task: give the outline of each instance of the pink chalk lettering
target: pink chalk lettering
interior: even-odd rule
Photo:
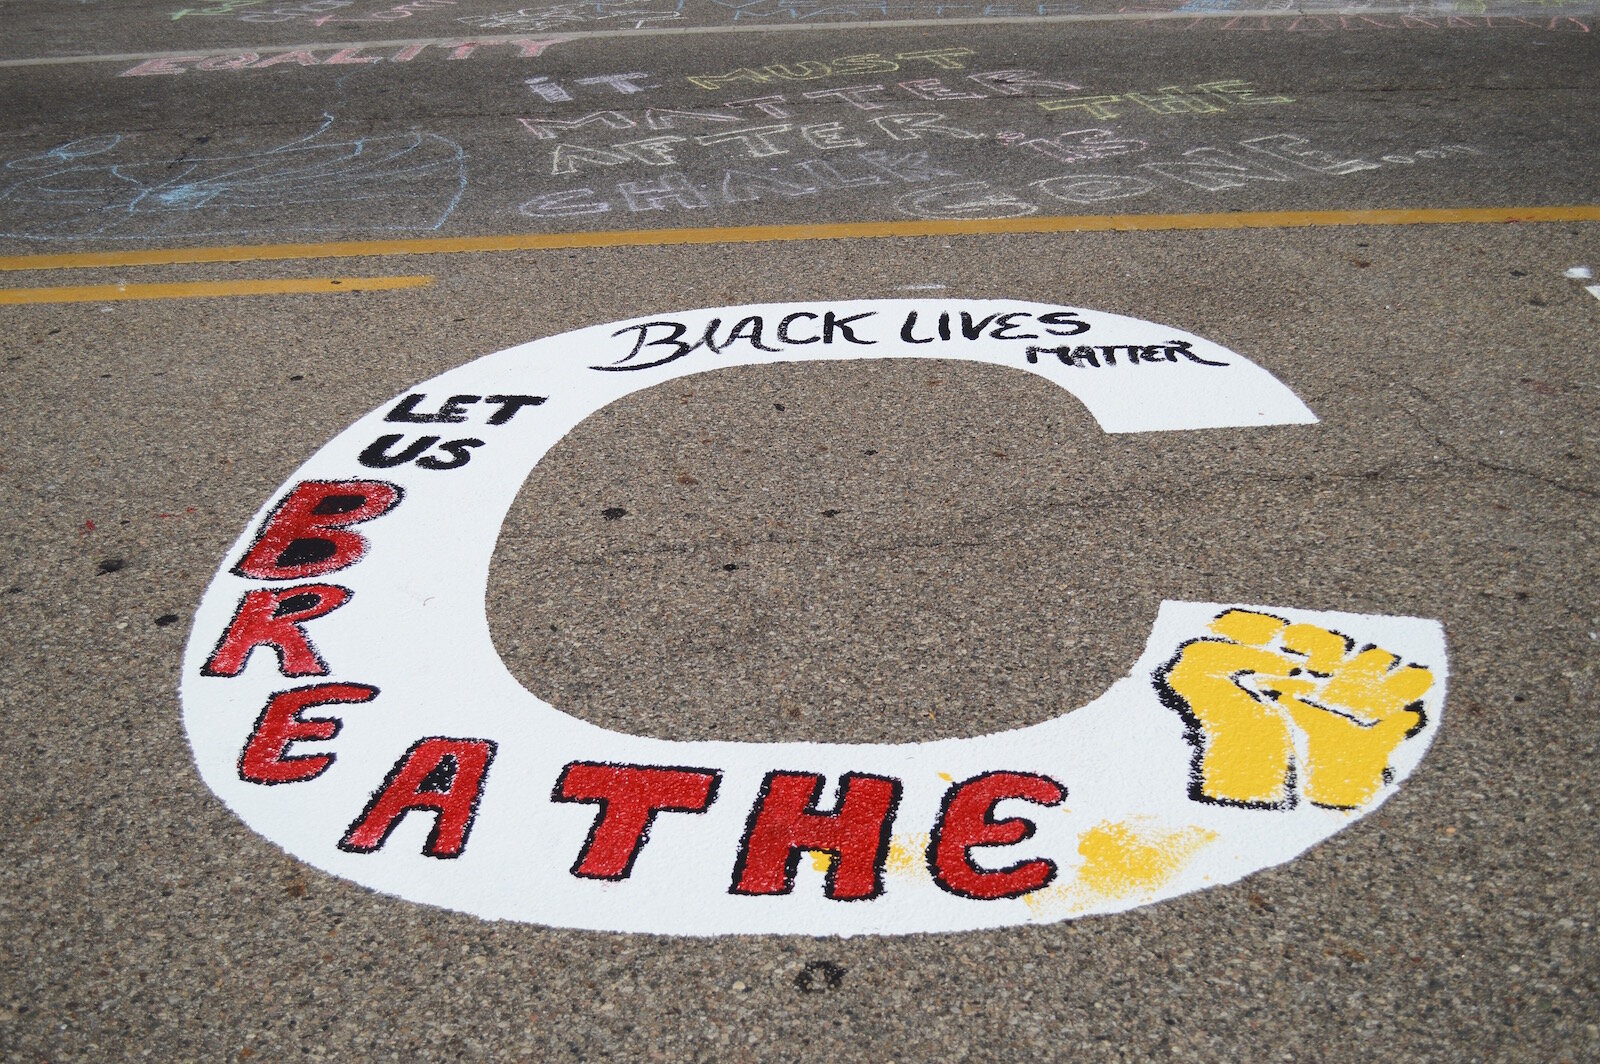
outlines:
[[[354,65],[374,63],[382,61],[382,56],[362,56],[360,46],[339,51],[330,56],[324,61],[324,65]]]
[[[252,65],[250,69],[260,69],[291,61],[300,66],[313,66],[319,64],[315,55],[309,51],[298,50],[277,54]]]
[[[204,71],[241,69],[259,60],[258,52],[241,52],[240,53],[221,55],[208,57],[195,65],[194,69]]]
[[[560,39],[519,39],[508,42],[518,48],[518,58],[535,58],[541,55],[543,51],[560,42]]]
[[[175,65],[181,63],[189,63],[201,61],[209,57],[202,55],[191,55],[187,56],[166,57],[149,60],[123,72],[120,77],[177,74],[184,73],[187,68]]]

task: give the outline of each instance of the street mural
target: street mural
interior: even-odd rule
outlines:
[[[366,415],[317,452],[265,505],[227,556],[201,603],[183,664],[184,722],[204,781],[250,827],[307,863],[383,893],[492,918],[577,928],[693,935],[772,933],[835,935],[940,932],[1062,920],[1135,907],[1232,881],[1289,860],[1380,806],[1418,765],[1440,725],[1447,672],[1443,629],[1433,620],[1297,609],[1291,605],[1165,601],[1129,673],[1088,704],[1035,726],[993,734],[901,744],[679,742],[611,731],[569,715],[521,687],[494,649],[484,602],[490,565],[504,517],[535,463],[584,418],[628,394],[699,372],[780,362],[923,358],[966,360],[1038,374],[1069,392],[1108,434],[1304,425],[1317,419],[1286,385],[1239,353],[1165,325],[1069,306],[1005,300],[884,300],[713,308],[600,325],[505,350],[451,370]]]

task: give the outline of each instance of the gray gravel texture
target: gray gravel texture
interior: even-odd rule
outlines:
[[[613,39],[613,48],[651,47],[651,37],[667,37],[666,47],[674,47],[685,33],[792,35],[820,24],[843,30],[845,41],[858,27],[894,23],[982,27],[962,33],[982,33],[1005,21],[1030,27],[1026,32],[1050,33],[1064,21],[1136,22],[1154,17],[1171,19],[1179,26],[1210,15],[1264,14],[1306,18],[1295,30],[1306,32],[1344,23],[1362,31],[1382,30],[1404,16],[1423,26],[1443,26],[1453,15],[1463,27],[1487,18],[1513,26],[1574,18],[1590,26],[1597,7],[1589,0],[1553,4],[1534,0],[1403,0],[1349,4],[1333,0],[1225,4],[1175,0],[1156,0],[1131,6],[1114,0],[721,0],[600,0],[514,4],[467,0],[403,0],[399,3],[321,0],[124,0],[109,8],[100,0],[8,0],[8,32],[0,43],[0,63],[91,56],[285,51],[321,43],[368,44],[376,51],[395,42],[441,41],[454,48],[464,42],[596,38]]]

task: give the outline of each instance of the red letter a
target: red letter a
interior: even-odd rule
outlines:
[[[401,499],[401,489],[385,482],[366,480],[300,482],[269,516],[251,547],[233,570],[238,575],[261,580],[289,580],[320,576],[353,564],[363,555],[368,541],[347,527],[376,518],[394,507]]]
[[[663,811],[702,813],[715,797],[720,775],[716,770],[618,765],[574,761],[565,767],[552,794],[553,801],[597,803],[601,810],[572,870],[573,876],[612,880],[627,879],[637,854],[649,837],[650,828],[656,813]]]
[[[902,787],[897,779],[848,772],[841,777],[836,812],[821,814],[815,806],[825,779],[817,774],[775,771],[768,774],[750,818],[729,893],[758,895],[790,893],[803,851],[824,851],[834,856],[825,880],[825,896],[841,901],[872,898],[882,893],[882,871],[889,847],[891,825]]]
[[[489,740],[430,737],[418,741],[401,757],[337,847],[351,853],[371,853],[380,847],[406,813],[417,809],[434,812],[436,820],[421,852],[432,857],[455,858],[463,851],[480,799],[486,774],[497,747]]]

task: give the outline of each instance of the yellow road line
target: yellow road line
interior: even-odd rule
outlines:
[[[1244,212],[1189,214],[1094,215],[984,219],[917,220],[707,228],[675,228],[315,243],[250,245],[53,254],[0,257],[0,271],[44,270],[200,263],[599,248],[905,237],[1131,231],[1266,229],[1359,225],[1394,226],[1401,225],[1600,221],[1600,206]]]
[[[372,291],[423,287],[432,283],[432,276],[392,276],[388,277],[369,277],[238,280],[234,281],[71,286],[16,289],[0,289],[0,305],[245,296]]]

